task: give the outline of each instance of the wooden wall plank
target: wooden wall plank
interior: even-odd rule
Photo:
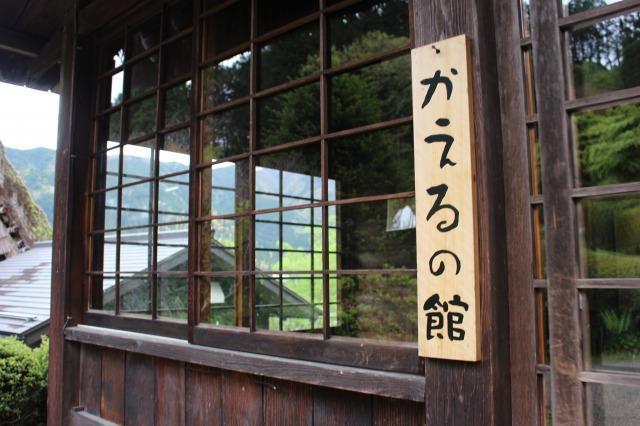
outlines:
[[[312,386],[279,380],[273,380],[265,378],[263,385],[264,399],[264,424],[276,426],[311,425],[313,422],[313,395]]]
[[[125,374],[125,352],[105,348],[102,351],[102,389],[100,405],[100,414],[103,418],[120,424],[124,423]]]
[[[102,354],[100,348],[90,345],[82,345],[81,350],[80,377],[80,405],[90,414],[100,415],[101,382],[101,374]]]
[[[520,42],[520,26],[518,2],[510,0],[493,0],[496,29],[501,34],[496,39],[498,69],[500,74],[499,85],[503,142],[505,201],[506,212],[511,212],[506,215],[507,245],[509,253],[518,253],[507,258],[509,290],[508,294],[510,307],[518,307],[509,311],[512,418],[518,419],[518,424],[532,426],[538,424],[535,395],[537,391],[534,297],[534,293],[531,283],[531,266],[533,262],[533,255],[530,194],[530,174],[522,171],[530,169],[526,123],[524,83],[523,74],[519,66],[523,60]]]
[[[378,425],[383,426],[411,426],[426,425],[425,416],[424,404],[410,401],[379,397],[373,397],[372,418],[372,422],[374,426]]]
[[[222,425],[222,404],[221,373],[217,370],[196,366],[187,366],[186,371],[186,418],[187,424],[196,426],[205,425]]]
[[[495,31],[492,0],[432,0],[413,2],[413,17],[416,47],[465,33],[471,41],[474,95],[478,204],[478,235],[480,258],[480,289],[482,332],[482,362],[466,363],[427,359],[425,365],[426,386],[425,395],[426,420],[430,424],[462,424],[466,425],[507,424],[511,422],[510,394],[509,323],[504,197],[499,87],[495,42]]]
[[[185,367],[184,363],[161,359],[156,359],[155,363],[156,381],[156,426],[177,426],[185,424]]]
[[[262,386],[256,376],[230,372],[224,372],[222,378],[222,401],[223,425],[241,425],[245,426],[254,425],[262,425],[262,405],[263,401],[262,394]]]
[[[125,381],[125,424],[140,426],[149,425],[154,425],[155,419],[155,379],[154,358],[133,353],[126,353]]]
[[[314,388],[314,425],[370,425],[372,422],[372,397],[368,395],[325,388]]]

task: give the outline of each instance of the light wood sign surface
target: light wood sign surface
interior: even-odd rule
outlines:
[[[412,81],[416,207],[418,288],[419,356],[468,361],[480,360],[480,336],[476,194],[473,119],[473,107],[469,40],[463,35],[412,50]]]

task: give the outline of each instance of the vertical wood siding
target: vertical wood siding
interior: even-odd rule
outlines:
[[[82,344],[81,351],[79,386],[80,404],[87,412],[118,424],[141,425],[292,425],[425,425],[424,404],[344,391],[202,367],[169,360]]]

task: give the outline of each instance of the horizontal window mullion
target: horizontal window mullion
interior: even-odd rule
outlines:
[[[580,199],[590,197],[599,197],[624,195],[640,193],[640,182],[631,182],[627,183],[617,184],[575,188],[571,190],[571,195],[573,199]]]
[[[576,287],[579,289],[640,289],[640,277],[638,278],[580,278],[576,279]]]
[[[640,100],[640,86],[633,87],[609,92],[602,94],[575,99],[565,101],[565,109],[569,112],[579,112],[585,110],[596,110],[629,103]]]

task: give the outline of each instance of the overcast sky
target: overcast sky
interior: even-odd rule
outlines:
[[[56,148],[57,140],[58,110],[59,96],[53,93],[35,90],[9,84],[0,83],[0,140],[5,146],[20,149],[28,149],[37,147]]]

